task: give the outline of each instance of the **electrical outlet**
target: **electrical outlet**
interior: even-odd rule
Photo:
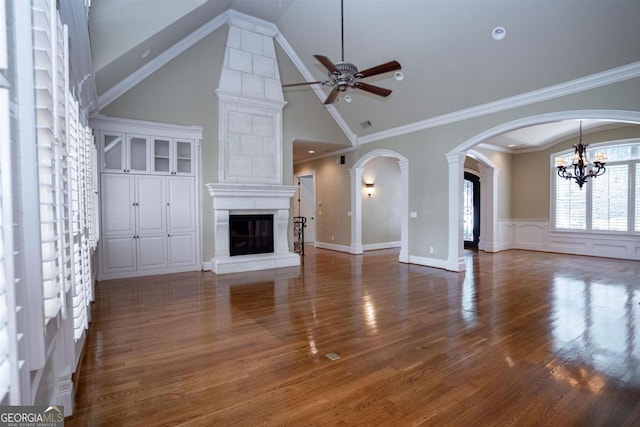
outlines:
[[[333,234],[331,237],[331,241],[334,241],[334,237]]]
[[[434,247],[429,247],[429,253],[433,254],[434,252]]]

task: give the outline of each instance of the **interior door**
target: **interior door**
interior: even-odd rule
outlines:
[[[306,227],[304,230],[305,244],[314,243],[316,239],[316,231],[315,190],[314,175],[307,175],[298,177],[300,183],[299,187],[300,209],[300,216],[307,218]]]

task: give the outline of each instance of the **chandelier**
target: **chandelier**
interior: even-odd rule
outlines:
[[[581,189],[588,179],[603,175],[606,171],[605,164],[607,156],[601,152],[596,152],[593,164],[589,163],[586,150],[588,144],[582,144],[582,121],[580,121],[580,132],[579,143],[574,145],[575,151],[569,165],[565,159],[560,157],[556,159],[556,164],[558,176],[570,180],[575,180]]]

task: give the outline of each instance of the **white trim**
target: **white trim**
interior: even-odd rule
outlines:
[[[522,220],[499,220],[497,224],[498,234],[498,251],[516,249],[578,255],[635,260],[640,260],[640,235],[611,234],[579,232],[567,232],[551,231],[549,220],[529,219]]]
[[[98,114],[90,116],[90,126],[96,130],[116,132],[121,132],[125,126],[128,133],[133,133],[145,135],[152,135],[179,138],[202,139],[203,126],[194,126],[165,123],[113,117]]]
[[[81,108],[91,112],[98,101],[91,51],[87,14],[83,2],[77,1],[62,1],[57,3],[59,4],[60,15],[62,22],[68,25],[69,29],[68,35],[73,48],[70,52],[69,64],[74,64],[70,72],[76,85],[77,91],[76,96],[79,100]]]
[[[302,75],[305,81],[311,82],[316,80],[304,64],[300,58],[282,34],[279,32],[275,35],[275,39]],[[339,113],[336,107],[333,104],[325,106],[330,114],[349,140],[354,148],[357,148],[359,144],[359,138],[351,129]],[[321,88],[321,85],[311,85],[311,88],[322,102],[326,99],[327,95]]]
[[[349,246],[333,244],[331,243],[319,242],[315,242],[314,247],[322,249],[332,250],[336,251],[343,252],[355,255],[362,254],[362,252],[355,252],[353,247]]]
[[[467,150],[492,137],[514,130],[525,127],[542,124],[566,120],[592,119],[599,120],[607,120],[634,123],[640,123],[640,111],[622,110],[607,110],[593,109],[591,110],[576,110],[562,111],[530,116],[504,123],[495,127],[486,130],[474,136],[452,149],[449,153],[453,153]]]
[[[451,267],[449,262],[445,260],[436,259],[432,258],[422,257],[411,255],[409,257],[409,263],[429,267],[442,269],[454,271]]]
[[[397,248],[401,247],[401,242],[399,241],[394,241],[390,242],[385,242],[369,244],[363,244],[362,246],[364,251],[380,250],[383,249]]]
[[[324,158],[336,156],[355,151],[355,147],[350,147],[348,148],[342,149],[326,153],[320,154],[316,156],[305,158],[304,160],[292,163],[295,165],[303,164],[309,162]]]
[[[150,270],[143,270],[109,273],[98,272],[98,281],[116,279],[154,275],[160,275],[183,272],[198,271],[202,270],[201,264],[203,263],[191,264],[193,265],[175,267],[157,268]]]
[[[459,212],[458,216],[462,216],[462,209],[458,209],[460,205],[457,200],[462,198],[462,173],[459,173],[459,161],[455,161],[459,156],[489,138],[509,131],[528,126],[564,120],[587,119],[597,119],[636,123],[640,123],[640,111],[614,110],[573,110],[548,113],[527,117],[508,122],[486,130],[472,137],[456,147],[446,154],[449,164],[449,212]],[[448,229],[449,263],[453,267],[455,263],[454,254],[460,247],[463,240],[462,233],[462,217],[456,221],[449,221]],[[501,231],[499,226],[496,226],[494,242],[497,238],[497,245],[492,245],[491,250],[498,251],[503,250],[505,247],[499,236]],[[465,271],[464,262],[462,258],[459,263],[459,270],[453,271]]]
[[[107,90],[98,97],[98,110],[102,109],[118,98],[143,80],[179,55],[216,30],[228,22],[231,16],[231,10],[227,10],[217,16],[160,54]]]
[[[640,77],[640,61],[632,63],[580,78],[491,102],[475,106],[390,129],[359,138],[359,143],[364,144],[443,125],[528,105],[612,84],[631,79]]]
[[[389,157],[397,159],[401,177],[401,195],[400,214],[401,222],[400,226],[401,230],[401,249],[399,257],[399,262],[407,262],[409,258],[409,165],[409,159],[398,153],[392,150],[386,149],[377,149],[366,153],[357,160],[349,171],[351,178],[351,246],[353,253],[361,253],[365,250],[362,244],[362,194],[359,190],[362,185],[362,177],[364,165],[371,160],[378,157]]]

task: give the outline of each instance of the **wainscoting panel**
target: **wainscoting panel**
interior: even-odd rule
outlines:
[[[640,260],[640,235],[621,235],[572,232],[551,232],[548,220],[498,220],[498,250],[515,249],[520,249],[582,255],[636,260]]]

